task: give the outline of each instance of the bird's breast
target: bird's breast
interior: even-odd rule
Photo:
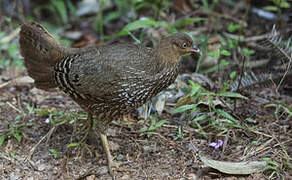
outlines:
[[[116,105],[119,104],[119,107],[122,113],[125,109],[125,113],[129,113],[128,112],[136,109],[145,103],[154,96],[158,94],[160,92],[165,89],[171,84],[174,82],[178,74],[178,67],[176,66],[170,69],[166,69],[151,78],[147,78],[143,79],[141,76],[136,79],[129,80],[124,82],[124,81],[119,82],[117,85],[118,86],[117,90],[113,92],[112,96],[111,103]]]

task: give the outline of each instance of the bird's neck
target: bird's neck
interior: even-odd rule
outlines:
[[[168,44],[161,43],[157,46],[156,46],[154,51],[156,55],[157,58],[156,58],[163,67],[167,68],[171,68],[178,65],[178,64],[180,57],[178,53],[172,50],[174,49]]]

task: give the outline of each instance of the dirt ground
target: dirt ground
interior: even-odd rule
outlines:
[[[49,117],[43,117],[34,111],[30,114],[25,106],[26,102],[35,108],[50,109],[56,108],[60,112],[67,114],[72,114],[72,112],[83,113],[81,109],[65,95],[60,92],[45,92],[28,86],[16,87],[11,86],[3,91],[0,116],[1,124],[1,131],[9,129],[9,125],[14,125],[20,127],[18,132],[22,138],[20,142],[10,136],[0,148],[0,179],[89,179],[112,179],[108,172],[106,159],[98,135],[92,134],[86,144],[74,147],[66,147],[73,142],[79,142],[84,135],[83,127],[86,117],[81,116],[74,117],[77,121],[71,124],[67,120],[53,128],[46,120]],[[166,123],[155,131],[150,137],[138,130],[142,128],[142,123],[137,123],[135,116],[127,121],[117,121],[112,123],[107,133],[108,134],[113,156],[119,161],[123,162],[115,176],[116,179],[240,179],[265,179],[264,174],[255,174],[244,176],[232,176],[221,173],[206,167],[198,158],[191,145],[195,147],[203,154],[214,159],[229,160],[237,161],[244,151],[251,151],[255,148],[261,148],[251,155],[247,160],[258,159],[269,155],[275,157],[284,155],[278,143],[286,135],[291,135],[291,128],[284,127],[274,122],[271,114],[262,111],[259,127],[263,127],[262,134],[249,132],[232,131],[238,140],[231,143],[223,154],[219,151],[215,150],[208,146],[208,142],[197,134],[195,129],[184,125],[183,132],[183,138],[175,141],[170,135],[173,131],[177,131],[178,126],[173,123],[173,117],[166,113],[160,119],[167,119]],[[254,141],[258,141],[263,146],[246,147]],[[54,149],[58,153],[55,158],[50,149]],[[291,172],[286,172],[287,179],[291,178]],[[37,146],[32,154],[30,150],[36,145]],[[291,154],[291,148],[285,153]],[[47,135],[51,129],[51,135]],[[291,146],[292,142],[286,143]],[[29,159],[30,152],[32,157]],[[39,145],[37,144],[43,138]],[[264,145],[265,141],[269,143]]]
[[[69,21],[61,25],[55,26],[62,17],[50,8],[37,11],[29,6],[11,8],[4,6],[13,16],[0,16],[0,176],[0,180],[77,179],[93,180],[98,179],[139,180],[177,180],[218,179],[228,180],[239,179],[292,179],[292,110],[291,67],[288,75],[282,85],[287,87],[288,92],[275,92],[275,86],[239,92],[250,99],[246,100],[232,97],[224,99],[214,111],[198,112],[209,117],[192,125],[184,111],[178,115],[171,113],[179,103],[179,97],[173,101],[167,101],[161,116],[153,115],[159,120],[167,121],[151,133],[140,130],[151,125],[151,119],[143,120],[137,111],[121,120],[114,120],[107,131],[111,152],[116,161],[123,162],[113,178],[108,171],[106,157],[99,138],[95,131],[89,134],[87,141],[82,141],[86,134],[86,114],[68,97],[60,91],[47,92],[34,88],[30,81],[16,85],[12,82],[18,77],[26,77],[27,73],[21,59],[18,47],[18,28],[28,17],[47,25],[56,23],[49,31],[53,30],[66,42],[71,42],[73,47],[80,47],[118,42],[134,42],[133,37],[144,37],[143,44],[150,45],[164,35],[171,33],[164,27],[147,27],[134,30],[127,36],[105,40],[99,37],[102,33],[94,29],[94,24],[101,14],[95,12],[79,17],[68,17]],[[264,50],[259,48],[259,40],[265,39],[264,35],[270,32],[274,24],[286,40],[291,36],[291,8],[275,12],[275,16],[283,13],[283,18],[271,20],[259,16],[253,11],[257,8],[261,10],[273,1],[213,1],[213,5],[206,6],[205,1],[185,1],[181,0],[161,13],[154,13],[160,17],[153,17],[152,9],[136,10],[134,17],[130,8],[117,18],[104,25],[104,35],[111,35],[117,33],[133,21],[137,21],[149,17],[173,26],[179,31],[186,31],[193,35],[198,43],[206,50],[201,62],[186,63],[193,57],[184,57],[181,73],[188,73],[188,78],[195,72],[210,82],[206,87],[203,81],[197,83],[212,93],[223,91],[228,93],[230,89],[222,86],[232,82],[230,76],[236,71],[236,78],[244,72],[245,55],[244,50],[251,55],[246,55],[246,62],[253,62],[254,70],[260,70],[263,60],[270,60],[268,54],[280,47],[276,45]],[[236,162],[249,161],[267,161],[266,169],[260,172],[246,175],[231,175],[220,172],[205,165],[201,160],[201,156],[220,161]],[[229,119],[215,114],[218,109],[234,115],[239,127],[233,126],[217,127],[214,122],[225,122]],[[271,63],[260,72],[266,73],[272,69],[277,73],[277,64],[282,59],[290,59],[289,64],[284,64],[287,69],[291,66],[291,58],[280,53],[280,60]],[[120,8],[113,4],[104,13],[104,17],[117,14],[108,14]],[[223,145],[217,149],[208,144],[222,139]],[[43,1],[31,1],[37,5],[33,7],[43,8]],[[26,3],[30,1],[4,1],[8,4]],[[175,87],[176,96],[182,89],[177,81]],[[210,108],[209,104],[202,104],[204,110]],[[34,12],[23,14],[25,8]],[[228,50],[229,55],[223,54],[221,50]],[[221,58],[215,58],[217,51]],[[164,9],[160,4],[156,9]],[[219,102],[214,98],[212,103]],[[198,17],[206,20],[198,21]],[[183,75],[178,78],[182,82]],[[200,6],[194,7],[195,2]],[[205,130],[205,137],[201,130]]]

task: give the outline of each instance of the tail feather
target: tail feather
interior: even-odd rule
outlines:
[[[35,86],[40,89],[47,90],[57,87],[53,75],[53,68],[55,64],[62,60],[62,58],[65,54],[65,47],[58,43],[58,41],[53,38],[42,26],[35,22],[29,22],[21,26],[20,37],[20,41],[19,39],[21,53],[24,58],[24,64],[28,71],[29,76],[31,76],[35,81]]]

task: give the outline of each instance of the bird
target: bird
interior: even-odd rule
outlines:
[[[139,44],[129,43],[116,43],[108,45],[77,48],[66,47],[60,43],[40,24],[34,21],[25,23],[21,26],[19,42],[21,54],[24,60],[24,64],[30,77],[34,78],[34,86],[39,89],[49,91],[52,89],[58,88],[64,92],[84,110],[88,113],[88,121],[92,123],[94,121],[106,155],[110,175],[118,167],[111,154],[106,134],[106,130],[110,122],[134,111],[160,92],[165,89],[174,82],[178,75],[180,58],[184,55],[189,54],[197,56],[201,55],[201,51],[193,42],[192,38],[188,35],[184,33],[178,33],[162,38],[155,47],[145,47]]]

